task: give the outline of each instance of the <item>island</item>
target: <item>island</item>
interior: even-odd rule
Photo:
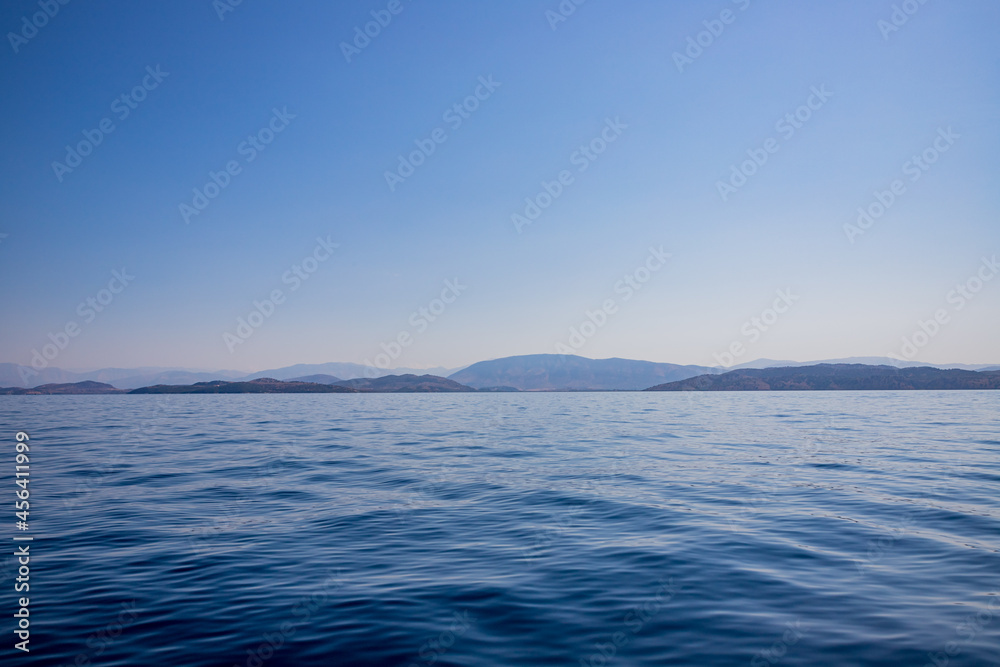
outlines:
[[[261,393],[355,393],[354,390],[336,385],[291,381],[282,381],[271,378],[261,378],[248,381],[229,382],[220,380],[196,383],[191,385],[157,385],[135,389],[127,393],[134,394],[228,394]]]
[[[438,376],[405,374],[386,376],[372,379],[364,378],[341,380],[328,376],[337,382],[312,382],[297,380],[284,381],[271,378],[259,378],[247,381],[225,381],[219,380],[188,385],[158,385],[131,390],[130,394],[212,394],[253,393],[430,393],[453,392],[475,392],[475,389]]]
[[[885,365],[876,366],[860,364],[819,364],[811,366],[783,367],[735,370],[720,374],[707,374],[654,386],[644,391],[741,391],[866,390],[965,390],[1000,389],[1000,371],[973,371],[924,367],[899,368]]]
[[[75,383],[53,383],[41,385],[33,388],[14,387],[0,388],[0,395],[68,395],[121,394],[128,393],[124,390],[118,389],[109,384],[93,381],[84,381]]]

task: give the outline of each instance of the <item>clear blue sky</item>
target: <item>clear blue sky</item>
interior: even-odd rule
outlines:
[[[255,370],[291,364],[374,359],[384,341],[408,339],[393,366],[457,366],[506,355],[551,352],[608,299],[614,307],[603,326],[586,329],[578,354],[712,365],[735,342],[745,346],[736,363],[763,357],[802,360],[895,352],[941,309],[947,316],[911,357],[930,362],[1000,362],[1000,277],[967,299],[948,292],[982,272],[982,260],[1000,252],[1000,122],[1000,5],[984,0],[953,3],[930,0],[890,32],[894,2],[665,2],[588,0],[564,21],[552,22],[560,2],[270,2],[246,0],[222,16],[210,0],[157,3],[69,2],[34,32],[23,24],[40,10],[37,1],[11,0],[0,8],[3,136],[0,148],[0,360],[25,364],[70,322],[79,330],[49,363],[58,367],[169,366]],[[534,222],[517,229],[511,219],[565,170],[572,180]],[[391,190],[385,174],[439,129],[446,141]],[[188,223],[180,209],[232,160],[239,173]],[[898,178],[901,195],[851,243],[844,229]],[[237,321],[278,288],[284,299],[257,330],[237,344]],[[105,119],[115,127],[71,172],[54,166]],[[347,62],[343,47],[376,11],[392,20]],[[749,151],[768,160],[723,200],[719,187]],[[340,246],[295,288],[294,269],[327,237]],[[747,322],[763,315],[785,288],[798,299],[765,330]],[[464,288],[433,322],[421,315],[455,278]],[[623,279],[647,263],[658,268],[630,299]],[[260,152],[240,143],[270,125],[281,130]],[[592,162],[577,150],[603,134],[614,139]],[[676,57],[709,28],[701,53],[679,68]],[[100,293],[123,267],[135,278],[118,294]],[[906,168],[939,138],[935,164]],[[808,120],[779,128],[776,121],[797,111]],[[478,91],[482,99],[469,100],[464,119],[451,109]],[[672,254],[665,263],[650,259],[650,246]],[[112,297],[100,313],[80,303]]]

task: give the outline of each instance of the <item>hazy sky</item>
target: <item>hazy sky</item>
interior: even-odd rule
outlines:
[[[459,366],[489,357],[568,350],[596,359],[613,356],[696,364],[741,363],[760,357],[801,360],[887,353],[930,362],[1000,363],[1000,270],[988,262],[1000,253],[1000,122],[1000,5],[989,0],[901,2],[861,0],[820,3],[750,0],[670,3],[639,0],[457,2],[290,2],[185,0],[167,3],[69,2],[47,17],[37,1],[11,0],[0,9],[3,137],[0,153],[0,360],[26,364],[45,347],[57,367],[173,366],[254,370],[298,363],[387,359],[400,366]]]

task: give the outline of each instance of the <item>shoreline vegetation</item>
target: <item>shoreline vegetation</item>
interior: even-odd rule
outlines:
[[[245,381],[216,380],[178,385],[162,384],[127,390],[103,382],[49,383],[32,388],[16,387],[0,388],[0,395],[210,394],[397,393],[570,392],[617,391],[870,391],[895,390],[1000,390],[1000,370],[979,371],[925,367],[900,368],[884,365],[822,363],[805,366],[784,366],[756,369],[741,369],[695,376],[647,387],[611,388],[604,386],[588,386],[587,378],[569,377],[564,387],[536,388],[514,377],[512,383],[477,387],[439,376],[408,374],[343,380],[331,375],[316,375],[286,380],[261,378]]]

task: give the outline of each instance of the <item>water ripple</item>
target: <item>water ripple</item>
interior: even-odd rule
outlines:
[[[5,664],[242,666],[317,665],[923,665],[948,658],[948,665],[1000,665],[1000,475],[997,471],[1000,392],[821,392],[657,394],[613,393],[446,395],[13,396],[0,398],[0,423],[7,434],[24,429],[32,435],[32,586],[32,654],[0,649]],[[0,573],[10,582],[17,565],[10,556],[0,560]]]

